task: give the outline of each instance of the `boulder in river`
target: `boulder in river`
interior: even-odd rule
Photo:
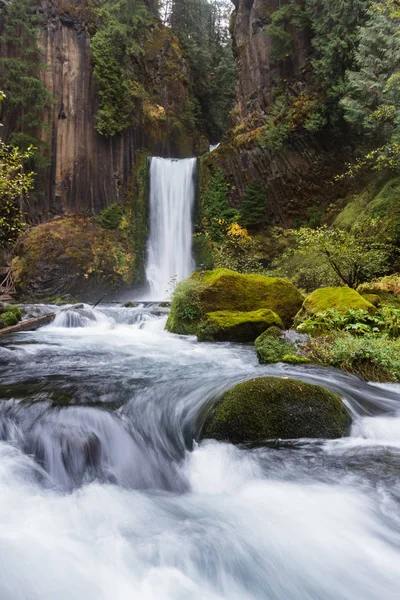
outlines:
[[[200,273],[195,273],[186,281],[178,285],[171,304],[171,309],[166,327],[170,332],[182,334],[193,334],[202,336],[201,332],[208,321],[216,321],[215,313],[219,314],[218,321],[223,311],[225,322],[228,318],[233,322],[237,317],[237,313],[251,313],[262,310],[269,310],[280,318],[279,323],[274,316],[275,324],[269,319],[264,328],[256,328],[252,334],[246,337],[246,341],[254,341],[259,334],[273,324],[286,327],[290,327],[296,314],[302,306],[303,298],[301,294],[291,282],[282,278],[268,277],[256,274],[242,274],[226,269],[219,269]],[[232,341],[243,341],[240,334],[237,339],[233,334],[229,336]],[[229,316],[227,312],[234,313]]]
[[[283,325],[282,321],[278,315],[269,309],[258,309],[260,310],[247,312],[241,311],[219,311],[207,313],[205,321],[198,332],[198,338],[202,341],[213,341],[252,342],[261,333],[272,326],[282,329]]]
[[[285,378],[264,377],[250,380],[240,384],[224,394],[206,421],[203,431],[203,437],[234,443],[258,442],[274,439],[318,438],[333,439],[348,435],[351,423],[351,419],[339,396],[324,388],[293,379]]]

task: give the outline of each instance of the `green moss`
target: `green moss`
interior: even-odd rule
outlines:
[[[302,311],[296,316],[295,323],[297,325],[305,318],[309,315],[313,315],[319,313],[323,313],[331,309],[335,309],[344,312],[349,309],[357,309],[364,310],[372,314],[376,310],[374,306],[353,289],[346,287],[332,287],[330,288],[321,288],[316,290],[307,297],[303,304]]]
[[[216,341],[247,342],[252,342],[266,329],[273,325],[283,328],[283,323],[278,315],[268,309],[259,309],[261,310],[248,312],[232,311],[218,311],[206,314],[205,319],[198,332],[198,338],[202,341]]]
[[[261,364],[265,364],[281,362],[284,356],[287,355],[292,354],[293,350],[293,346],[276,335],[274,331],[267,330],[258,337],[255,341],[255,348],[258,359]]]
[[[57,297],[67,294],[75,295],[78,299],[82,291],[93,291],[96,296],[102,292],[133,284],[133,257],[129,247],[128,235],[123,229],[107,230],[100,227],[95,219],[75,216],[68,216],[41,224],[25,232],[18,240],[12,265],[14,279],[20,294],[27,297],[40,300],[49,297]]]
[[[17,324],[22,319],[23,315],[23,311],[16,305],[0,305],[0,329],[5,327],[9,327]]]
[[[146,248],[149,231],[148,196],[149,196],[148,173],[148,162],[149,154],[145,151],[136,151],[135,156],[134,165],[130,180],[127,187],[127,204],[125,208],[126,218],[123,222],[127,232],[129,244],[132,252],[132,257],[133,279],[135,283],[142,283],[145,279],[145,260]]]
[[[234,443],[257,442],[278,438],[291,439],[304,437],[333,439],[347,435],[349,431],[351,420],[340,398],[323,387],[311,385],[297,380],[265,377],[248,381],[240,384],[224,394],[214,410],[207,419],[202,437],[224,440]]]
[[[362,229],[365,233],[376,236],[380,240],[386,242],[389,240],[394,243],[400,242],[400,176],[391,180],[384,185],[381,184],[378,190],[374,188],[366,190],[351,201],[335,219],[335,225],[342,228],[349,229],[355,228]]]
[[[309,364],[313,362],[308,358],[304,356],[298,355],[284,355],[281,362],[287,363],[290,364]]]
[[[365,300],[371,304],[376,307],[379,307],[381,303],[381,300],[378,294],[362,293],[361,294],[361,295]]]
[[[205,315],[222,311],[247,313],[266,309],[276,314],[280,319],[284,327],[290,327],[297,312],[301,306],[303,298],[299,291],[290,282],[283,279],[266,277],[259,275],[245,275],[226,269],[216,270],[193,274],[190,279],[177,287],[172,301],[170,314],[166,326],[170,332],[184,334],[197,334],[202,331],[204,336],[209,338],[213,337],[212,332],[202,329],[207,319]]]
[[[283,322],[285,327],[290,327],[297,312],[300,308],[304,298],[294,285],[285,279],[269,277],[255,274],[242,274],[226,269],[216,269],[218,270],[192,275],[206,285],[201,300],[205,313],[222,310],[245,311],[252,311],[264,308],[269,309],[279,315]]]

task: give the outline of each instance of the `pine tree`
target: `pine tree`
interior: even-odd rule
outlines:
[[[241,205],[240,216],[240,223],[246,227],[251,228],[257,228],[262,227],[265,223],[265,205],[266,197],[265,192],[260,181],[256,180],[248,184],[245,189]]]
[[[390,140],[393,135],[400,136],[400,22],[398,18],[392,17],[389,11],[382,12],[373,10],[367,23],[360,31],[360,40],[355,59],[356,70],[347,71],[347,92],[341,103],[344,110],[346,120],[360,133],[365,133],[376,143],[380,143]]]

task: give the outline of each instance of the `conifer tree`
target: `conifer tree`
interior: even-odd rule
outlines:
[[[241,205],[240,216],[240,223],[246,227],[251,228],[257,228],[263,226],[265,219],[265,201],[266,199],[265,192],[260,181],[256,180],[248,184],[245,189]]]
[[[344,109],[346,120],[361,134],[366,134],[376,143],[383,143],[395,137],[399,142],[400,130],[400,19],[392,15],[389,10],[381,11],[371,10],[368,22],[360,31],[360,40],[355,59],[355,69],[347,72],[347,92],[341,103]]]

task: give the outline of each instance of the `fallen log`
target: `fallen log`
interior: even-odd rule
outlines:
[[[21,331],[33,331],[41,327],[50,323],[55,319],[56,313],[50,313],[35,318],[19,322],[18,324],[1,329],[0,330],[0,335],[5,335]]]

